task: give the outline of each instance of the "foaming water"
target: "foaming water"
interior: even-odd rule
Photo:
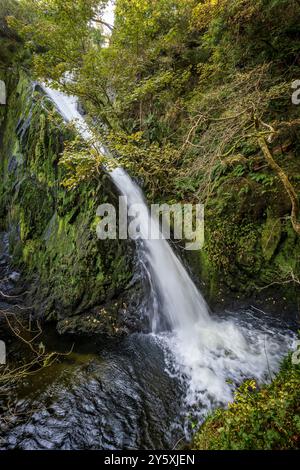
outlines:
[[[260,384],[270,382],[279,368],[281,361],[288,351],[293,348],[296,336],[291,330],[280,323],[274,325],[273,319],[267,316],[262,320],[255,316],[255,312],[249,310],[226,314],[227,319],[217,318],[208,326],[199,323],[194,326],[194,335],[187,335],[186,331],[176,331],[159,335],[161,344],[164,349],[168,373],[179,380],[184,390],[182,409],[183,416],[188,416],[184,424],[187,438],[191,430],[191,416],[197,416],[197,422],[202,422],[208,412],[217,407],[227,406],[233,399],[233,391],[244,379],[253,378]]]
[[[151,225],[158,224],[152,219],[143,195],[140,189],[122,168],[117,168],[110,172],[112,178],[122,195],[127,196],[128,206],[138,203],[141,207],[138,217],[140,231],[139,256],[151,282],[152,307],[148,313],[151,323],[153,332],[164,349],[168,372],[179,379],[185,391],[183,412],[197,406],[203,416],[211,407],[225,405],[232,400],[234,386],[246,378],[253,377],[261,382],[269,380],[277,369],[281,359],[294,342],[288,330],[283,331],[265,322],[251,320],[251,315],[242,318],[215,318],[210,315],[206,303],[181,262],[163,237],[158,240],[144,239]],[[44,86],[44,90],[55,103],[59,111],[68,122],[73,120],[81,136],[87,140],[92,139],[92,134],[84,119],[77,110],[77,99],[63,94]],[[105,152],[100,143],[98,148]]]

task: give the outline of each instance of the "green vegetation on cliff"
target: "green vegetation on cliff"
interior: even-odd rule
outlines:
[[[218,410],[211,415],[195,436],[193,442],[193,448],[201,450],[271,450],[300,449],[300,408],[299,403],[300,367],[292,364],[290,356],[284,362],[280,372],[270,385],[257,389],[257,385],[254,380],[246,381],[235,393],[235,399],[226,410]]]
[[[7,21],[23,40],[29,57],[28,64],[39,79],[51,79],[56,85],[80,97],[88,113],[98,122],[107,123],[101,137],[119,156],[124,166],[142,181],[150,200],[168,202],[201,202],[206,204],[206,243],[204,249],[190,260],[202,281],[209,300],[230,298],[232,292],[243,298],[256,296],[271,308],[279,301],[281,309],[293,310],[298,303],[300,270],[299,209],[297,194],[299,190],[299,106],[291,103],[292,82],[300,77],[299,53],[300,41],[299,32],[300,6],[297,0],[209,0],[201,2],[194,0],[120,0],[116,2],[114,28],[108,41],[102,27],[101,8],[108,2],[84,1],[43,0],[37,3],[30,0],[21,0],[15,13],[13,6]],[[64,77],[66,72],[72,72],[74,81],[66,83]]]
[[[32,296],[36,312],[45,319],[56,321],[59,332],[83,333],[107,333],[112,334],[123,331],[125,324],[122,318],[123,304],[127,297],[126,288],[132,277],[132,251],[129,243],[112,240],[101,241],[96,238],[96,209],[101,202],[118,201],[109,179],[104,173],[97,179],[90,178],[73,191],[68,191],[62,184],[66,176],[65,166],[57,165],[64,145],[75,138],[71,129],[66,127],[48,100],[40,91],[36,91],[26,75],[7,74],[8,96],[7,110],[2,128],[0,202],[2,228],[9,228],[10,242],[14,264],[23,266],[29,280],[34,280]]]

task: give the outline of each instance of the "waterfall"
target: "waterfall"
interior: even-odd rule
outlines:
[[[238,383],[246,378],[253,377],[260,381],[268,380],[272,372],[277,370],[281,358],[293,344],[293,337],[285,331],[285,335],[276,328],[270,328],[261,321],[256,321],[255,325],[247,323],[252,314],[249,313],[247,321],[242,322],[240,318],[214,318],[210,316],[207,305],[183,265],[166,240],[163,238],[158,240],[144,239],[138,244],[141,259],[146,260],[145,265],[151,282],[154,310],[151,314],[152,322],[152,329],[165,349],[169,372],[176,375],[182,382],[186,390],[186,402],[190,407],[201,403],[203,410],[222,404],[226,404],[232,399],[233,383]],[[110,171],[111,177],[122,195],[127,197],[128,205],[139,204],[142,208],[139,215],[140,235],[146,233],[150,223],[158,223],[152,219],[141,190],[121,167]],[[59,112],[67,122],[73,121],[78,131],[86,141],[94,138],[86,122],[78,110],[76,97],[69,96],[43,85],[43,89],[55,104]],[[99,149],[105,154],[105,150],[99,143]]]
[[[206,324],[211,322],[206,303],[182,264],[162,235],[160,239],[156,240],[146,238],[149,226],[154,227],[158,222],[152,219],[142,192],[138,186],[120,166],[110,172],[111,177],[121,194],[127,198],[128,206],[137,204],[142,208],[137,216],[142,240],[140,247],[142,257],[146,259],[146,264],[153,289],[153,295],[161,307],[161,311],[155,311],[152,317],[152,332],[157,332],[161,330],[163,325],[167,325],[170,329],[191,332],[197,322]],[[44,87],[45,91],[52,99],[66,121],[73,121],[82,137],[87,140],[91,139],[92,135],[84,119],[77,110],[77,99],[50,88]],[[100,150],[106,154],[106,149],[100,146]]]

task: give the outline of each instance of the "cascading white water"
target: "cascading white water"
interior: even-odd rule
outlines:
[[[119,167],[110,172],[111,177],[120,191],[127,199],[128,207],[137,204],[142,208],[137,215],[140,231],[140,235],[143,240],[143,249],[153,286],[162,306],[161,315],[165,316],[167,325],[173,330],[192,332],[194,325],[198,322],[205,324],[211,323],[206,303],[185,269],[163,236],[160,240],[145,239],[150,225],[154,227],[158,222],[152,219],[143,195],[140,189],[123,169]],[[77,98],[67,96],[55,90],[44,87],[45,91],[54,101],[63,117],[68,121],[73,120],[78,130],[84,139],[91,139],[92,135],[84,119],[77,110]],[[160,326],[159,315],[153,315],[152,330],[158,333]],[[102,146],[101,151],[106,152]]]
[[[155,233],[155,225],[159,225],[157,221],[152,219],[140,188],[135,184],[123,169],[118,168],[110,174],[113,180],[119,189],[121,193],[127,197],[128,205],[137,204],[143,208],[138,215],[143,253],[147,261],[147,266],[153,289],[153,293],[159,300],[160,311],[154,312],[152,324],[152,328],[153,332],[160,332],[162,324],[167,324],[171,330],[186,331],[192,332],[194,325],[198,322],[205,324],[210,323],[211,320],[209,316],[207,306],[202,296],[195,286],[187,272],[167,242],[161,234],[161,239],[152,239],[146,237],[150,225]]]
[[[240,325],[232,319],[214,320],[209,314],[206,303],[182,264],[175,254],[166,240],[163,238],[158,240],[144,239],[141,244],[154,295],[158,299],[156,311],[152,315],[152,329],[165,349],[169,372],[179,377],[187,390],[186,403],[191,406],[201,403],[204,410],[215,404],[227,404],[232,398],[232,385],[228,382],[228,378],[237,383],[248,377],[254,377],[261,381],[267,379],[269,374],[277,369],[280,359],[292,345],[293,339],[291,335],[283,334],[276,330],[267,329],[263,326],[257,329]],[[141,239],[148,231],[150,222],[155,225],[140,189],[122,168],[117,168],[111,171],[111,177],[122,194],[127,197],[128,206],[139,204],[144,209],[140,211],[139,220]],[[81,136],[87,140],[93,139],[93,135],[86,122],[77,110],[77,99],[43,85],[44,90],[54,103],[66,121],[73,121]],[[161,324],[167,324],[172,333],[161,332]],[[104,148],[99,144],[100,151],[105,152]]]

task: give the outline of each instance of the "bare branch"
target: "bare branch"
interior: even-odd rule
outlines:
[[[100,18],[96,17],[93,17],[92,20],[93,21],[97,23],[101,24],[105,26],[112,31],[114,30],[113,26],[106,22]]]
[[[300,212],[298,196],[296,192],[282,168],[278,165],[273,156],[268,146],[265,138],[263,134],[259,130],[259,123],[270,129],[270,136],[274,136],[275,132],[272,126],[270,126],[264,123],[255,115],[254,117],[255,121],[255,125],[258,133],[258,142],[263,153],[269,165],[276,173],[280,179],[290,199],[292,205],[291,218],[292,225],[296,233],[300,236],[300,222],[298,222],[299,210]]]

